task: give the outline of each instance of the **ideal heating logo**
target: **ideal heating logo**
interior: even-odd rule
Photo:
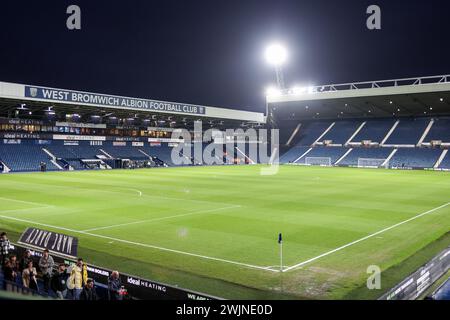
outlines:
[[[134,278],[132,277],[127,277],[127,283],[130,284],[137,286],[148,288],[159,291],[164,292],[168,291],[166,290],[168,289],[164,286],[158,284],[143,280]]]

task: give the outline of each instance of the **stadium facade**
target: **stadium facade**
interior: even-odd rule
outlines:
[[[202,137],[194,137],[194,127],[196,122],[202,122],[204,130],[212,128],[220,129],[261,127],[265,122],[265,115],[260,113],[214,107],[126,97],[1,82],[0,87],[0,136],[2,140],[0,146],[0,172],[56,170],[107,169],[111,168],[172,166],[171,149],[183,141],[179,139],[172,139],[172,132],[179,127],[190,131],[194,140]],[[234,150],[232,163],[250,163],[245,151]],[[189,164],[202,164],[191,157]]]
[[[281,163],[304,165],[329,165],[342,166],[450,170],[450,156],[447,151],[450,146],[450,76],[427,77],[366,82],[299,88],[285,91],[267,98],[268,126],[281,128],[280,141],[282,152]]]
[[[232,129],[265,128],[280,129],[280,162],[284,164],[389,168],[450,170],[450,76],[427,77],[296,88],[267,96],[267,114],[207,106],[110,95],[11,83],[0,82],[0,172],[51,170],[71,170],[174,166],[171,156],[172,149],[182,143],[183,139],[172,139],[172,131],[182,128],[191,131],[193,140],[201,138],[194,133],[194,123],[202,120],[203,130],[214,128],[219,130]],[[239,148],[235,146],[229,164],[244,164],[257,163],[259,159],[249,156],[249,147]],[[188,165],[200,165],[204,162],[189,155]],[[234,138],[222,137],[215,142],[231,141],[236,142]]]

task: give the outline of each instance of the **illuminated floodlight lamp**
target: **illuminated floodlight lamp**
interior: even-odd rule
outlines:
[[[302,94],[306,92],[307,88],[300,86],[294,86],[291,90],[292,93],[295,94]]]
[[[265,51],[265,58],[267,63],[275,68],[278,87],[279,89],[284,90],[285,88],[284,81],[284,77],[282,67],[286,62],[288,57],[288,53],[285,47],[277,43],[275,43],[268,46]]]
[[[266,95],[267,97],[271,97],[280,96],[282,94],[281,91],[281,90],[274,86],[271,86],[266,89]]]
[[[279,44],[272,44],[267,47],[265,52],[265,56],[267,63],[268,63],[275,66],[280,66],[284,64],[287,60],[287,55],[288,57],[287,51],[285,47]]]

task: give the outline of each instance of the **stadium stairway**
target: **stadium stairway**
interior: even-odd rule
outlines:
[[[450,151],[449,153],[447,148],[446,150],[444,150],[437,164],[437,167],[441,169],[446,169],[450,170]]]

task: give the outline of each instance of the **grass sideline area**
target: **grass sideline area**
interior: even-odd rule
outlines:
[[[393,286],[428,260],[423,260],[449,245],[450,239],[445,235],[450,228],[450,174],[445,172],[285,166],[281,166],[278,174],[271,176],[260,175],[261,166],[216,166],[137,170],[66,172],[0,175],[0,229],[19,234],[29,225],[80,237],[80,253],[86,261],[128,273],[226,298],[253,299],[295,298],[300,299],[375,299],[389,288],[372,292],[365,288],[368,265],[377,265],[389,275],[388,284]],[[280,262],[277,238],[279,232],[283,233],[283,263],[285,272],[278,272]]]

